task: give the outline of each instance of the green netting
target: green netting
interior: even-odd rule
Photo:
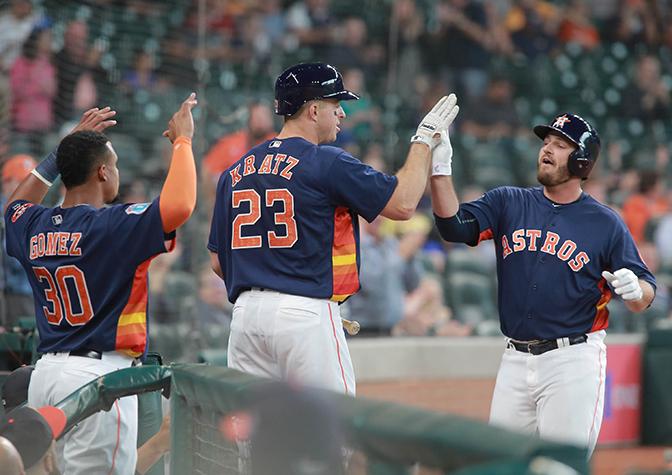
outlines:
[[[537,438],[518,434],[457,416],[438,414],[410,407],[329,393],[324,395],[333,403],[344,431],[347,445],[368,460],[369,473],[383,474],[410,473],[406,470],[419,466],[437,469],[442,473],[460,473],[465,474],[492,473],[493,467],[500,467],[506,473],[528,473],[530,464],[546,461],[571,467],[579,473],[588,473],[585,449],[541,441]],[[251,400],[271,382],[225,368],[202,365],[178,365],[173,367],[171,394],[172,416],[172,440],[171,473],[196,474],[247,473],[243,469],[246,465],[245,444],[227,442],[222,434],[221,427],[226,415],[245,409]]]

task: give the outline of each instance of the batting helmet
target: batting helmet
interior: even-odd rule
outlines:
[[[288,68],[280,74],[275,83],[275,113],[279,115],[290,116],[296,113],[302,105],[311,100],[320,99],[355,100],[360,98],[356,94],[344,89],[342,76],[333,66],[323,63],[301,63]]]
[[[568,164],[568,168],[571,175],[584,179],[587,178],[597,159],[600,151],[600,141],[599,136],[595,128],[590,125],[584,118],[574,114],[567,113],[556,116],[550,125],[538,125],[533,128],[535,134],[543,140],[551,132],[558,133],[573,143],[578,147],[569,155]]]

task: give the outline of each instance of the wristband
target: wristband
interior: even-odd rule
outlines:
[[[48,154],[46,158],[41,161],[35,169],[30,172],[48,186],[52,186],[53,182],[58,178],[59,174],[56,155],[56,149]]]

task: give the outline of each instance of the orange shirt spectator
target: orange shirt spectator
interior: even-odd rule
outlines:
[[[628,227],[636,243],[640,243],[646,240],[645,234],[647,225],[651,219],[656,218],[664,214],[669,208],[669,203],[662,191],[662,187],[657,172],[649,171],[644,171],[640,175],[639,193],[630,196],[623,204],[622,213],[624,221]]]
[[[212,147],[203,160],[203,169],[211,178],[210,182],[217,182],[220,175],[254,146],[275,136],[272,114],[268,106],[257,103],[249,106],[249,115],[247,128],[223,137]]]

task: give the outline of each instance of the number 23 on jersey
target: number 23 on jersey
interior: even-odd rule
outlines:
[[[233,221],[231,249],[261,248],[263,244],[263,235],[245,232],[244,227],[255,225],[262,216],[262,213],[273,213],[275,227],[282,226],[284,233],[279,234],[277,228],[266,231],[268,247],[273,248],[291,248],[298,240],[297,226],[294,211],[294,196],[287,188],[265,190],[262,209],[262,198],[256,190],[250,189],[236,190],[232,192],[232,208],[237,209],[246,204],[250,212],[240,212]],[[280,211],[273,211],[273,207],[279,205],[283,206]]]

